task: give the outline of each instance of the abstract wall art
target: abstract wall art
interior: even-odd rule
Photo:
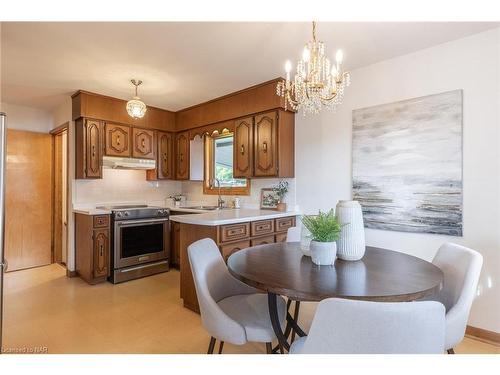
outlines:
[[[362,205],[365,227],[370,228],[398,231],[462,236],[462,89],[448,92],[365,108],[353,110],[353,199],[359,201]]]

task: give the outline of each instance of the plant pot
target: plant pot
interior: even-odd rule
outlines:
[[[310,246],[311,258],[313,263],[317,265],[332,265],[336,259],[336,255],[337,251],[336,242],[323,242],[311,241]]]
[[[337,203],[335,215],[342,226],[340,235],[337,241],[337,254],[339,259],[350,261],[360,260],[365,255],[365,237],[362,211],[359,202],[343,200]]]
[[[287,209],[287,204],[285,203],[280,203],[282,202],[278,203],[277,204],[276,210],[279,211],[285,212]]]

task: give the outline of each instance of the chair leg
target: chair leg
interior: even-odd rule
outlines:
[[[266,353],[269,354],[273,354],[273,352],[272,343],[270,342],[266,342]]]
[[[216,339],[213,337],[211,337],[208,349],[207,354],[213,354],[215,345],[216,343]]]
[[[455,354],[454,349],[452,348],[450,349],[448,349],[447,352],[449,354]]]
[[[224,343],[224,341],[220,341],[219,349],[218,354],[222,354]]]

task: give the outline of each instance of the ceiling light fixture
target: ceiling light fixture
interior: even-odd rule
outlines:
[[[141,101],[137,94],[137,92],[138,86],[142,84],[141,80],[136,81],[135,79],[132,79],[131,82],[135,87],[135,95],[132,99],[128,101],[126,105],[126,109],[129,115],[134,118],[142,118],[145,114],[147,110],[147,107],[144,102]]]
[[[288,60],[285,64],[286,80],[280,81],[277,86],[277,95],[285,98],[285,110],[288,106],[297,111],[302,111],[305,113],[319,113],[323,105],[332,110],[342,102],[345,87],[349,86],[350,82],[350,73],[342,71],[343,53],[340,49],[336,54],[336,64],[331,64],[325,53],[325,47],[323,42],[316,40],[316,23],[312,22],[312,33],[313,39],[307,43],[303,50],[302,59],[298,61],[296,72],[292,82],[290,78],[290,73],[292,69],[292,63]]]

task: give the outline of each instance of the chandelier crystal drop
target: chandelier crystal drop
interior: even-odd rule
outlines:
[[[137,94],[137,89],[140,84],[142,84],[141,80],[136,81],[135,79],[132,79],[131,82],[135,87],[135,95],[132,99],[127,102],[126,107],[127,113],[132,117],[137,119],[140,118],[144,117],[145,114],[147,110],[147,107],[145,103],[141,101]]]
[[[332,65],[326,55],[324,43],[316,40],[316,23],[313,21],[312,32],[313,39],[307,43],[303,51],[302,58],[297,64],[295,75],[291,81],[290,76],[292,65],[289,60],[285,64],[286,79],[278,83],[277,88],[277,95],[285,98],[285,110],[288,106],[297,111],[303,111],[304,115],[308,113],[316,114],[320,112],[323,106],[333,110],[337,105],[342,103],[345,87],[350,86],[350,73],[342,71],[343,53],[340,49],[336,54],[335,63]]]

